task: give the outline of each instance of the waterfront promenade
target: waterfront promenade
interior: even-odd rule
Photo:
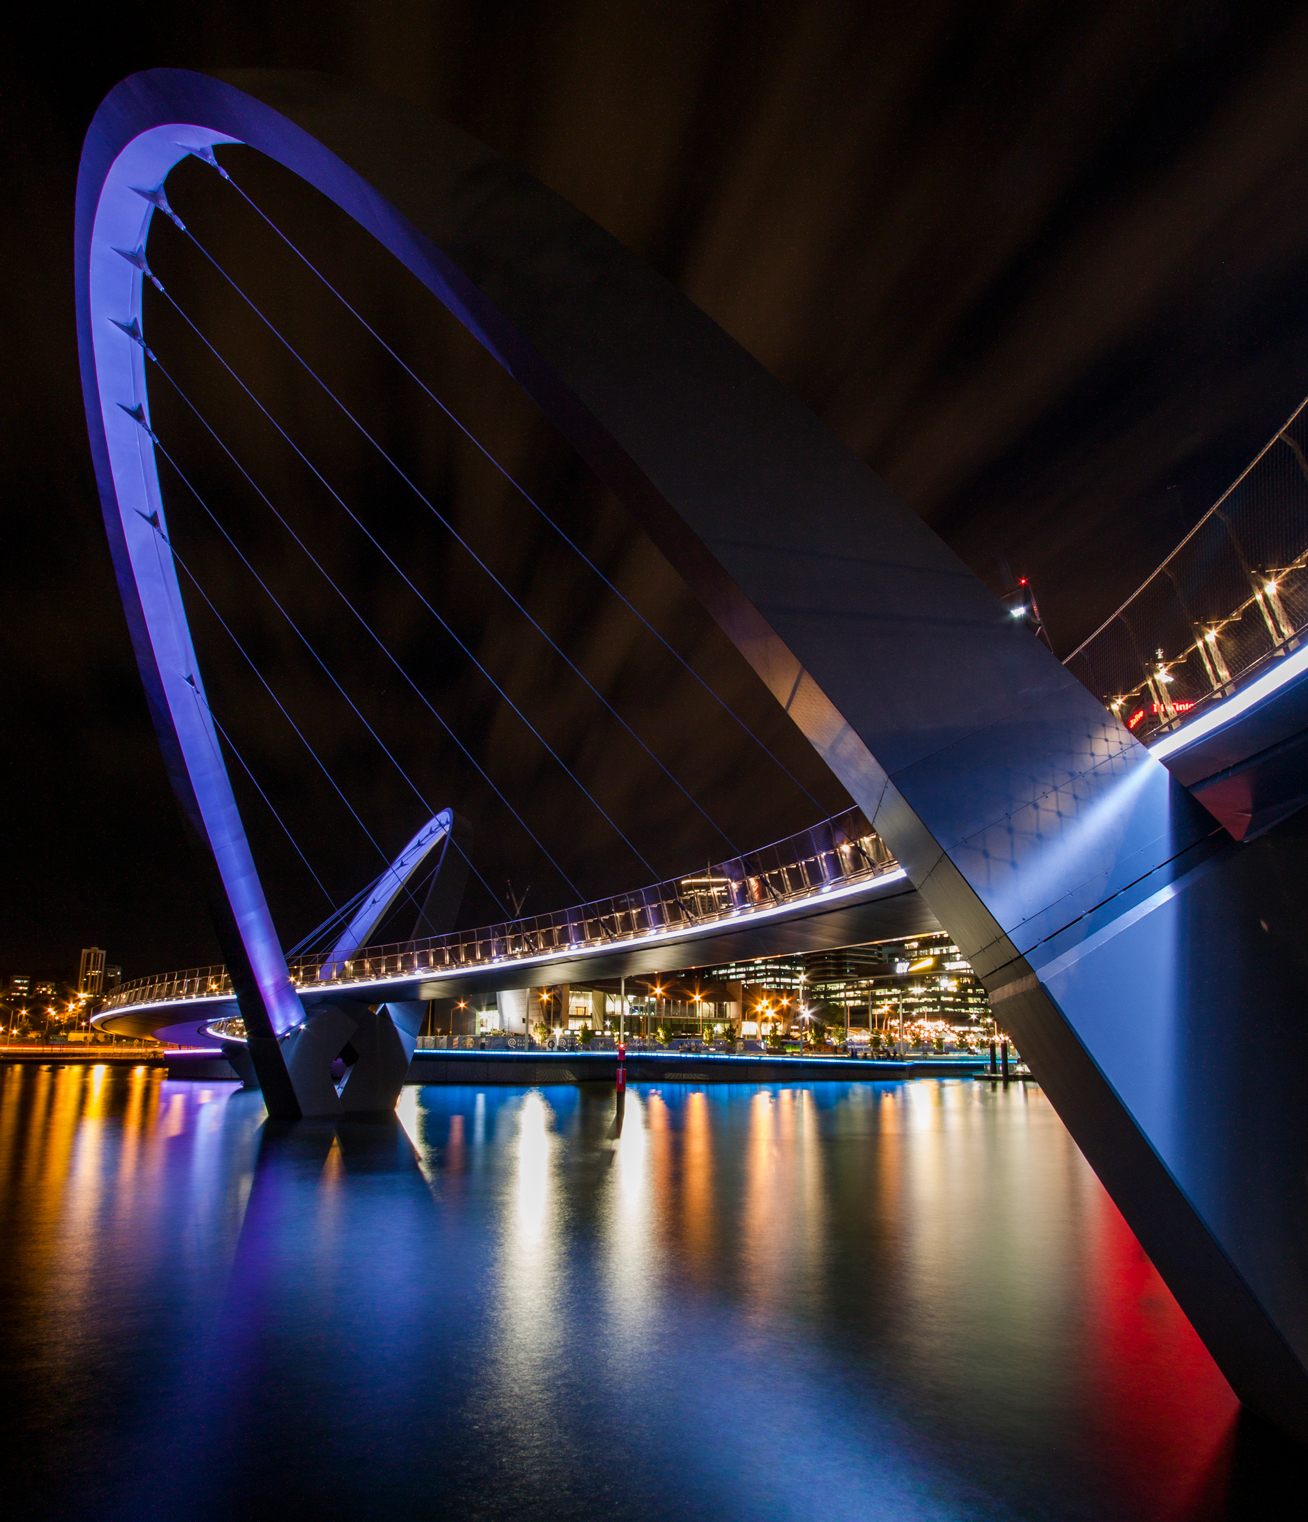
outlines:
[[[623,1066],[629,1082],[674,1082],[750,1084],[835,1080],[842,1081],[926,1077],[969,1076],[986,1068],[986,1058],[937,1056],[896,1060],[835,1055],[811,1056],[648,1050],[627,1053]],[[542,1085],[616,1080],[619,1059],[615,1051],[471,1051],[418,1049],[410,1065],[407,1083]]]
[[[904,1060],[840,1055],[795,1056],[767,1053],[687,1052],[655,1049],[627,1053],[624,1064],[627,1081],[759,1084],[939,1077],[968,1077],[985,1069],[988,1060],[980,1056],[907,1056]],[[531,1087],[617,1081],[617,1051],[473,1050],[419,1048],[414,1053],[405,1082],[409,1084],[503,1085]],[[227,1060],[211,1049],[159,1050],[106,1046],[0,1046],[0,1063],[102,1065],[124,1068],[165,1067],[170,1078],[222,1081],[239,1077]]]
[[[222,1081],[238,1077],[228,1062],[211,1048],[169,1049],[102,1045],[41,1044],[24,1043],[0,1047],[0,1064],[43,1067],[58,1066],[96,1067],[103,1066],[115,1069],[156,1068],[165,1069],[169,1078]]]

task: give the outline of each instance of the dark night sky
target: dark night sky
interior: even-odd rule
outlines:
[[[85,442],[72,327],[72,191],[82,135],[99,99],[123,75],[150,65],[314,67],[363,80],[432,109],[523,164],[660,269],[807,402],[993,585],[999,554],[1034,581],[1060,654],[1114,608],[1308,390],[1308,15],[1301,7],[1248,4],[971,4],[481,3],[172,6],[117,5],[92,22],[29,13],[11,36],[3,95],[8,260],[3,455],[6,816],[0,970],[69,972],[80,944],[103,944],[129,975],[216,958],[141,695],[109,564]],[[807,825],[818,809],[745,740],[542,524],[366,346],[280,276],[197,164],[177,172],[177,198],[253,289],[284,295],[286,323],[386,437],[440,508],[741,846]],[[626,829],[660,875],[726,850],[435,523],[296,386],[293,370],[160,233],[158,258],[370,521],[415,568],[416,582]],[[831,810],[843,797],[665,565],[482,355],[353,235],[248,157],[241,174],[308,237],[409,360]],[[188,379],[238,434],[289,516],[332,548],[334,569],[584,893],[634,885],[647,875],[486,684],[219,389],[156,306],[146,316]],[[474,817],[477,863],[497,890],[510,872],[538,910],[567,901],[567,889],[501,818],[490,791],[345,626],[332,600],[229,481],[153,381],[155,402],[195,475],[429,797]],[[382,764],[165,471],[170,512],[205,583],[384,845],[396,848],[421,820],[421,806]],[[217,708],[335,895],[345,896],[380,867],[208,617],[196,611],[196,636]],[[242,797],[279,923],[292,940],[317,918],[316,892],[255,800]],[[479,888],[466,914],[491,913]]]

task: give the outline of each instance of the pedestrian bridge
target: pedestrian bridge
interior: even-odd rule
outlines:
[[[483,995],[530,986],[672,972],[750,958],[820,950],[930,933],[942,927],[896,859],[856,809],[756,852],[645,888],[548,913],[440,935],[359,947],[346,957],[336,948],[287,961],[292,981],[306,1008],[363,1000],[373,1004]],[[1286,768],[1287,735],[1297,749],[1308,730],[1308,650],[1295,650],[1285,661],[1178,726],[1156,732],[1149,749],[1240,839],[1255,813],[1247,806],[1233,818],[1227,799],[1233,775],[1245,796],[1257,789],[1263,808],[1276,819],[1303,802],[1302,765]],[[239,1015],[229,972],[221,964],[148,976],[126,982],[111,992],[91,1023],[109,1033],[217,1046],[224,1038],[208,1028]]]
[[[398,943],[363,946],[347,958],[334,949],[288,962],[291,978],[306,1008],[363,1001],[372,1004],[457,997],[566,981],[582,982],[710,965],[750,957],[825,949],[935,931],[939,924],[882,841],[856,809],[754,853],[643,889],[533,917]],[[159,1035],[163,1040],[220,1044],[207,1027],[239,1013],[227,968],[216,965],[138,979],[114,989],[92,1023],[113,1034]]]
[[[121,988],[97,1018],[108,1029],[193,1030],[238,1005],[271,1117],[339,1117],[394,1107],[427,997],[892,938],[939,923],[959,946],[1058,1112],[1242,1400],[1308,1442],[1308,1070],[1301,1061],[1304,945],[1308,937],[1308,704],[1308,439],[1297,416],[1132,599],[1065,665],[1033,634],[1024,604],[1007,608],[852,452],[687,299],[561,198],[448,126],[334,81],[255,73],[227,79],[156,69],[121,83],[96,112],[79,169],[76,244],[78,336],[90,440],[119,587],[169,775],[198,847],[228,968],[199,969]],[[167,348],[146,345],[147,299],[198,339],[283,447],[328,490],[325,474],[149,264],[153,217],[224,278],[319,387],[323,379],[170,206],[164,182],[182,159],[201,161],[283,241],[287,238],[214,153],[230,147],[280,165],[365,230],[494,358],[681,576],[862,814],[717,868],[552,915],[384,946],[354,927],[323,957],[288,960],[264,895],[224,757],[239,752],[210,706],[178,576],[205,596],[169,519],[158,462],[231,539],[151,405],[151,375],[182,392]],[[453,532],[449,519],[331,391],[329,401],[400,485]],[[258,507],[290,533],[273,499],[198,407]],[[403,681],[412,679],[385,641],[341,592],[348,614]],[[347,696],[331,666],[274,597],[278,615]],[[708,817],[692,791],[645,745],[687,807]],[[372,533],[334,487],[342,532]],[[330,1070],[348,1045],[354,1062],[339,1089]],[[431,599],[422,614],[455,636]],[[629,846],[619,823],[580,791]],[[1252,531],[1266,491],[1265,535]]]

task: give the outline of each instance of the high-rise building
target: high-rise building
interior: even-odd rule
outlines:
[[[82,948],[79,970],[78,993],[84,997],[97,997],[103,992],[106,957],[106,952],[98,947]]]
[[[762,1010],[784,1025],[804,1006],[827,1025],[865,1032],[897,1028],[901,1007],[906,1029],[921,1022],[957,1027],[981,1025],[990,1019],[988,997],[956,946],[943,931],[900,941],[867,944],[797,956],[762,959],[709,970],[702,974],[709,979],[735,978],[744,985],[746,1034],[751,1034]]]
[[[852,1028],[896,1029],[901,1009],[906,1027],[922,1022],[958,1027],[982,1025],[990,1019],[988,996],[952,941],[943,932],[914,939],[815,955],[810,960],[809,988],[812,1000],[826,1002],[829,1017],[838,1020],[846,1011]]]

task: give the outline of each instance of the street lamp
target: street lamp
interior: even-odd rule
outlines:
[[[760,999],[756,1004],[756,1009],[758,1033],[760,1040],[764,1039],[764,1025],[770,1008],[766,1000]]]

